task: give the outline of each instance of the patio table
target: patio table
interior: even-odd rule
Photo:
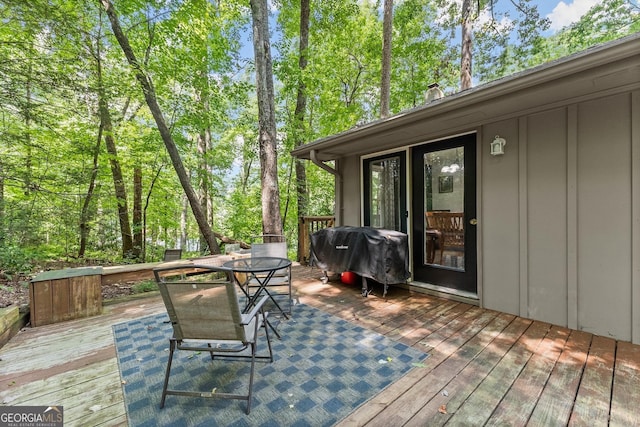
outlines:
[[[267,288],[271,279],[277,271],[290,267],[292,262],[286,258],[272,257],[253,257],[249,258],[241,258],[227,261],[222,266],[233,271],[235,279],[247,298],[247,303],[245,307],[245,311],[250,310],[264,291],[266,293],[285,319],[289,319],[286,313]],[[250,294],[248,285],[251,280],[255,280],[258,285],[255,293]],[[278,333],[272,325],[267,320],[267,322],[276,335],[280,337]]]

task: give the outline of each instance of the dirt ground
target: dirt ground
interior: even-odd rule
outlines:
[[[35,276],[8,277],[5,273],[0,270],[0,309],[12,305],[25,306],[29,306],[29,285],[31,278]],[[112,300],[134,294],[134,283],[122,283],[118,284],[103,285],[102,290],[102,295],[103,301]],[[296,272],[296,277],[301,278],[311,278],[319,280],[322,275],[320,269],[300,267]],[[41,271],[74,267],[85,266],[66,263],[56,263],[41,269]],[[97,262],[95,265],[104,265]]]
[[[29,285],[31,278],[36,276],[9,276],[0,270],[0,308],[4,308],[12,305],[25,306],[29,306]],[[102,292],[103,301],[115,299],[133,294],[133,284],[129,283],[117,284],[103,285]],[[54,263],[44,267],[41,271],[81,266],[68,263]]]
[[[0,308],[4,308],[12,305],[25,306],[29,306],[29,281],[16,283],[0,279]],[[130,295],[134,293],[131,284],[112,284],[110,285],[103,285],[102,290],[102,295],[103,301],[110,300]]]
[[[28,280],[27,282],[8,280],[5,275],[4,277],[0,277],[0,308],[4,308],[13,305],[23,306],[29,304],[29,295]]]

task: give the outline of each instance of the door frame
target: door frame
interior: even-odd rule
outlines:
[[[409,216],[410,210],[408,196],[409,196],[408,177],[409,176],[408,169],[407,148],[400,148],[402,149],[388,151],[369,156],[362,156],[360,160],[361,162],[361,198],[361,224],[368,226],[370,222],[369,204],[370,200],[368,192],[368,182],[369,178],[368,174],[369,168],[369,164],[374,161],[397,156],[400,160],[400,183],[399,194],[401,207],[400,218],[400,231],[408,234],[409,226]]]
[[[435,141],[418,144],[410,147],[410,172],[411,180],[410,197],[412,245],[410,249],[411,255],[411,268],[414,282],[422,283],[435,290],[479,299],[478,262],[478,230],[477,225],[470,225],[470,221],[477,218],[478,209],[477,188],[478,178],[477,169],[478,149],[477,145],[478,132],[453,136]],[[424,184],[424,168],[422,160],[425,153],[456,147],[465,147],[464,165],[465,169],[464,208],[465,234],[465,271],[461,272],[439,267],[433,267],[424,264],[424,248],[425,244],[424,227]],[[415,166],[420,162],[419,171]]]

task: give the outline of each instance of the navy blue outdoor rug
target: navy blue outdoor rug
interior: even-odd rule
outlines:
[[[166,314],[149,316],[113,326],[129,424],[133,427],[144,426],[332,426],[415,366],[419,366],[427,354],[309,306],[295,305],[292,319],[282,322],[278,328],[283,340],[278,340],[271,333],[274,357],[274,363],[256,362],[252,407],[250,415],[245,414],[246,401],[168,396],[163,410],[159,407],[168,354],[168,341],[173,333]],[[208,353],[177,351],[174,357],[170,387],[177,388],[185,387],[205,391],[216,389],[222,392],[245,391],[248,383],[249,364],[245,362],[211,361]],[[260,339],[258,350],[262,354],[266,349],[266,342]]]

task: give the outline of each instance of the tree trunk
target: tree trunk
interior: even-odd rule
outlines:
[[[5,183],[4,174],[3,159],[0,158],[0,245],[5,243],[6,230],[5,217],[5,209],[4,186],[4,181]]]
[[[95,188],[95,184],[98,173],[98,162],[102,137],[102,126],[99,127],[97,140],[93,155],[93,167],[90,179],[89,187],[82,207],[79,226],[80,230],[80,242],[79,246],[78,257],[81,258],[85,255],[88,236],[90,230],[89,223],[89,209]]]
[[[267,0],[250,0],[253,24],[253,40],[256,70],[256,81],[259,121],[259,145],[261,169],[262,199],[262,222],[263,234],[283,235],[280,208],[280,201],[277,170],[277,149],[273,80],[269,35]]]
[[[210,201],[210,171],[209,166],[208,153],[211,147],[211,134],[208,120],[205,120],[205,124],[198,134],[197,139],[198,165],[196,171],[196,176],[198,183],[198,192],[201,208],[208,222],[213,225],[211,219],[212,215]],[[196,102],[198,103],[201,114],[208,115],[209,111],[209,91],[207,66],[205,61],[201,66],[196,79]],[[207,245],[204,236],[200,233],[199,249],[202,254]]]
[[[26,101],[24,107],[24,117],[25,123],[24,138],[26,151],[25,160],[24,194],[29,195],[32,189],[32,179],[33,175],[32,166],[32,152],[31,129],[31,117],[32,99],[31,92],[32,80],[31,82],[32,68],[31,64],[30,62],[27,68],[28,72],[25,86],[26,94]]]
[[[392,43],[393,17],[393,0],[384,0],[383,29],[382,58],[381,83],[380,114],[381,118],[389,117],[390,111],[390,91],[391,69],[391,57],[392,53],[391,49]]]
[[[191,184],[170,131],[166,123],[159,105],[150,79],[140,65],[120,25],[117,14],[110,0],[101,0],[109,18],[114,34],[135,74],[142,88],[146,102],[152,114],[178,177],[188,199],[199,228],[206,240],[211,254],[220,254],[220,249],[215,236],[199,203],[198,197]]]
[[[296,105],[294,116],[296,133],[295,136],[295,146],[298,147],[305,143],[305,126],[304,122],[305,118],[307,101],[306,84],[304,78],[304,72],[308,63],[308,56],[307,56],[309,33],[310,0],[301,0],[300,21],[299,58],[299,76]],[[297,194],[298,218],[307,215],[308,206],[307,193],[306,162],[300,159],[295,159],[296,189]],[[299,245],[298,259],[302,259],[303,255],[300,251],[304,249]]]
[[[471,0],[463,0],[462,17],[462,38],[461,61],[461,76],[460,87],[462,91],[472,87],[472,33],[471,10]]]
[[[188,236],[187,233],[188,219],[188,201],[186,197],[183,197],[183,201],[181,210],[180,223],[180,228],[178,248],[185,249]]]
[[[147,210],[149,206],[150,200],[151,195],[156,182],[161,172],[165,165],[161,165],[156,172],[156,173],[151,182],[149,189],[146,196],[145,203],[143,210],[142,233],[143,231],[142,240],[143,244],[142,249],[142,258],[146,260],[146,235],[147,225],[146,227],[147,221]]]
[[[142,170],[140,166],[136,166],[134,169],[134,188],[133,211],[133,254],[134,258],[140,261],[145,261],[142,257],[143,249],[143,235],[142,204]]]
[[[125,259],[133,257],[133,243],[131,227],[129,220],[127,196],[122,171],[118,159],[117,150],[113,133],[113,128],[110,114],[102,85],[101,66],[98,61],[98,79],[99,83],[98,94],[98,99],[99,113],[105,141],[112,173],[114,185],[122,243],[122,255]]]
[[[199,163],[197,172],[198,182],[199,202],[202,210],[208,221],[211,216],[209,200],[209,191],[210,185],[208,161],[207,157],[210,146],[210,133],[208,129],[205,129],[200,132],[197,139],[197,148],[199,159]],[[206,241],[201,233],[200,238],[200,252],[206,245]],[[206,103],[201,100],[200,104],[203,109],[207,108]]]

